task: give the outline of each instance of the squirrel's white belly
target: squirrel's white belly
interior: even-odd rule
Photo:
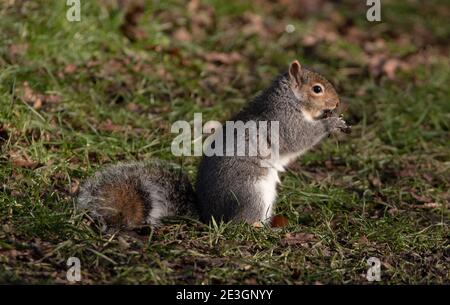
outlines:
[[[268,173],[264,176],[257,180],[255,185],[256,191],[260,195],[261,199],[262,210],[261,221],[265,222],[271,219],[273,211],[273,206],[275,202],[277,194],[277,190],[276,189],[277,185],[280,181],[279,177],[278,172],[283,172],[286,166],[297,158],[302,152],[297,153],[289,154],[282,156],[268,168]]]
[[[278,175],[278,171],[273,168],[268,168],[268,174],[262,177],[257,181],[255,185],[256,191],[261,197],[261,206],[262,204],[261,210],[262,214],[260,218],[263,223],[270,220],[272,216],[273,210],[273,205],[275,201],[277,193],[276,190],[277,183],[281,182],[280,181]]]

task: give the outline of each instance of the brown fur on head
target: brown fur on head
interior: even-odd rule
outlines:
[[[319,74],[301,67],[300,63],[296,60],[290,64],[289,73],[291,88],[295,95],[299,100],[301,104],[301,108],[303,113],[307,119],[320,119],[332,114],[332,111],[336,109],[339,104],[339,98],[332,84]]]

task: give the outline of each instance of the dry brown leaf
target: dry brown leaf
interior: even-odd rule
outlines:
[[[334,167],[333,162],[330,160],[326,160],[324,163],[325,167],[328,169],[333,169]]]
[[[118,236],[118,241],[119,247],[123,250],[125,250],[129,248],[130,247],[130,243],[127,242],[124,237],[120,236]]]
[[[41,108],[42,108],[43,102],[42,104],[42,100],[41,98],[37,98],[33,104],[33,108],[37,110]]]
[[[126,63],[119,59],[113,58],[104,63],[101,68],[99,72],[99,75],[106,78],[111,77],[116,77],[119,73],[119,75],[123,75],[127,73],[127,70]]]
[[[267,28],[261,15],[259,15],[249,12],[245,12],[243,17],[244,19],[245,24],[242,26],[241,31],[246,35],[258,35],[262,37],[267,37],[269,33]]]
[[[288,218],[285,217],[281,215],[274,215],[271,222],[271,227],[277,228],[280,227],[286,227],[289,223]]]
[[[129,102],[131,103],[128,103],[126,107],[129,111],[139,113],[142,111],[141,106],[133,102]]]
[[[114,132],[119,131],[122,129],[122,126],[115,124],[109,119],[107,119],[107,120],[103,122],[99,125],[98,129],[102,131]]]
[[[259,222],[254,222],[251,226],[255,228],[261,228],[265,226],[260,222],[258,221]]]
[[[244,282],[247,285],[257,285],[258,283],[256,278],[247,278],[249,279],[245,279]]]
[[[73,179],[73,180],[70,187],[70,194],[76,194],[78,191],[80,187],[80,181],[77,179]]]
[[[323,9],[324,1],[322,0],[279,0],[279,4],[285,7],[285,11],[289,13],[289,15],[300,18],[303,18],[311,16],[317,13],[323,13]]]
[[[345,39],[356,44],[360,44],[362,42],[366,39],[366,32],[363,31],[359,28],[355,26],[350,26],[352,27],[346,27],[345,32]]]
[[[17,60],[27,52],[28,48],[28,44],[24,43],[20,44],[11,44],[8,48],[8,55],[11,61],[13,62],[17,62]]]
[[[205,60],[212,63],[218,63],[227,65],[235,63],[241,60],[242,60],[242,56],[238,53],[236,52],[226,53],[216,52],[212,52],[210,53],[206,53],[204,56]]]
[[[65,66],[63,72],[66,74],[72,74],[76,72],[77,68],[78,67],[74,64],[69,64]]]
[[[241,265],[240,268],[242,270],[243,270],[247,271],[252,269],[252,265],[248,264],[243,264],[245,265]]]
[[[21,88],[18,88],[18,91],[22,91],[21,96],[24,101],[28,103],[31,103],[35,109],[40,109],[43,105],[47,103],[51,103],[55,104],[61,102],[61,98],[59,95],[53,94],[43,94],[35,92],[30,86],[28,82],[24,82]]]
[[[311,33],[309,33],[304,37],[302,42],[304,46],[310,47],[314,46],[319,43],[324,41],[332,43],[336,41],[339,35],[336,30],[334,25],[330,22],[327,21],[317,22],[317,23]]]
[[[408,167],[406,167],[398,172],[398,176],[403,178],[408,177],[412,177],[416,176],[416,169],[414,167],[410,166]]]
[[[429,202],[427,203],[426,203],[418,205],[413,205],[414,208],[423,209],[432,209],[441,208],[442,206],[442,204],[435,202]],[[449,205],[443,205],[446,207]]]
[[[282,242],[285,246],[294,246],[298,245],[301,246],[305,246],[309,243],[315,240],[315,236],[310,233],[306,233],[301,232],[297,233],[287,233],[284,238]]]
[[[395,207],[391,208],[390,207],[387,211],[388,214],[392,216],[393,216],[399,213],[399,210]]]
[[[365,235],[362,235],[358,240],[358,245],[369,245],[370,243],[368,239]]]
[[[385,40],[381,38],[378,38],[374,41],[366,41],[364,44],[364,49],[367,53],[374,54],[381,53],[385,51],[387,46]]]
[[[426,208],[431,209],[435,208],[439,208],[443,205],[442,204],[434,202],[429,202],[427,203],[426,203],[423,205],[425,209]]]
[[[133,1],[125,7],[126,11],[122,25],[120,27],[121,32],[131,41],[137,41],[145,39],[147,35],[143,30],[138,27],[138,23],[143,14],[145,7],[145,1]]]
[[[421,202],[428,203],[432,201],[432,199],[423,195],[419,195],[412,191],[410,193],[417,201]]]
[[[388,59],[384,64],[382,70],[383,68],[383,71],[389,79],[394,79],[397,70],[401,65],[402,64],[400,60],[393,58],[395,59]]]
[[[372,186],[377,187],[381,187],[382,185],[381,181],[378,176],[373,175],[369,175],[369,180],[372,185]]]
[[[369,56],[367,60],[369,68],[369,72],[375,77],[380,77],[385,74],[389,79],[393,80],[396,76],[396,72],[399,70],[407,71],[411,69],[411,64],[405,61],[395,58],[390,58],[385,54],[374,54],[373,56]]]
[[[13,153],[13,154],[10,155],[10,161],[14,168],[20,168],[35,169],[39,164],[39,163],[34,161],[29,157],[26,155],[21,155]]]
[[[206,29],[212,28],[214,24],[215,13],[213,8],[199,0],[191,0],[187,5],[187,11],[189,16],[190,26],[192,33],[194,37],[202,37],[206,33]]]
[[[192,40],[192,36],[190,32],[185,28],[178,28],[173,34],[174,39],[178,40],[179,41],[185,42],[189,42]]]

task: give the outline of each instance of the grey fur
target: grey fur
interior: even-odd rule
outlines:
[[[79,207],[90,209],[93,216],[102,220],[105,212],[101,210],[101,189],[108,185],[127,184],[139,193],[145,204],[145,223],[157,227],[162,217],[179,215],[195,217],[199,215],[203,222],[208,222],[213,218],[217,221],[247,222],[251,224],[260,221],[266,221],[271,214],[272,204],[265,205],[264,190],[255,186],[264,177],[269,176],[273,181],[278,180],[278,169],[273,169],[260,166],[262,157],[236,156],[204,156],[198,171],[196,186],[197,199],[187,177],[179,171],[161,162],[117,164],[97,173],[82,186],[78,198]],[[335,116],[321,119],[307,119],[303,111],[312,105],[304,89],[293,92],[293,77],[288,72],[277,77],[271,86],[254,99],[230,121],[279,121],[279,137],[280,156],[297,156],[311,148],[332,131],[347,128],[344,121]],[[319,80],[332,93],[333,99],[338,99],[333,87],[322,77],[316,73],[303,69],[301,76],[297,76],[296,80],[306,84]],[[325,110],[330,101],[325,101],[325,105],[320,105],[320,111]],[[223,133],[223,143],[226,143],[226,133]],[[270,144],[270,133],[266,139]],[[276,195],[274,182],[273,189]],[[247,135],[246,141],[250,140]]]
[[[105,214],[111,211],[105,211],[101,203],[104,198],[102,198],[101,191],[107,186],[113,186],[119,184],[126,184],[134,189],[140,196],[144,203],[145,219],[144,223],[153,226],[159,226],[162,217],[181,215],[196,218],[198,217],[195,204],[195,194],[187,176],[172,165],[161,161],[153,161],[149,162],[141,162],[121,163],[109,166],[98,172],[84,183],[80,189],[77,199],[79,207],[83,209],[88,209],[93,217],[99,220],[105,225],[104,218]],[[151,217],[152,213],[159,210],[163,212],[158,212],[158,217]]]
[[[196,189],[201,220],[208,223],[212,217],[217,221],[247,222],[251,224],[258,221],[265,222],[261,215],[265,215],[266,211],[260,210],[266,207],[262,203],[261,194],[255,191],[255,183],[268,173],[268,168],[261,167],[261,157],[214,156],[209,157],[205,156],[200,165],[197,177]],[[346,127],[345,122],[335,116],[319,120],[308,121],[304,116],[302,112],[306,97],[297,98],[292,89],[292,85],[288,72],[275,79],[271,86],[250,102],[247,107],[235,116],[231,121],[279,121],[279,138],[280,155],[299,154],[311,148],[332,131]],[[304,74],[307,79],[310,71],[305,70]],[[226,143],[226,133],[224,132],[224,139],[222,143]],[[309,80],[303,79],[304,83]]]

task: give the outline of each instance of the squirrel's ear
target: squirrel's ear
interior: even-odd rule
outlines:
[[[290,65],[289,70],[290,79],[294,82],[293,83],[300,87],[301,83],[302,68],[298,60],[294,60]]]

